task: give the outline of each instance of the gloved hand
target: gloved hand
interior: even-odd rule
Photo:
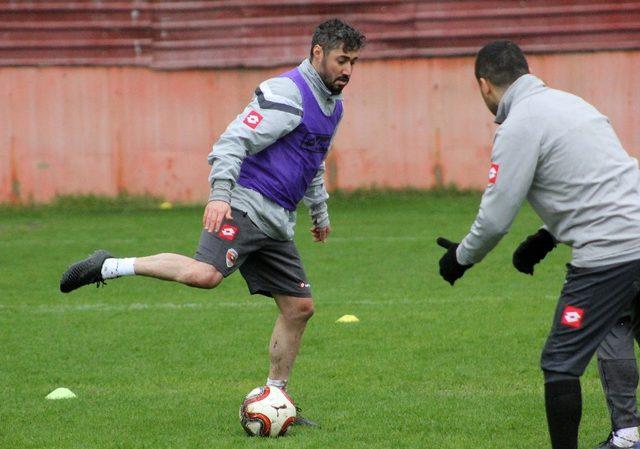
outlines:
[[[516,269],[523,273],[533,275],[535,265],[541,261],[547,254],[555,248],[556,244],[552,235],[546,229],[540,229],[538,232],[529,236],[518,246],[513,254],[513,264]]]
[[[439,272],[443,279],[448,282],[453,286],[456,280],[462,277],[465,271],[472,267],[474,265],[462,265],[457,262],[456,251],[458,244],[450,241],[440,236],[437,240],[437,244],[447,250],[445,254],[441,258],[439,262],[440,269]]]

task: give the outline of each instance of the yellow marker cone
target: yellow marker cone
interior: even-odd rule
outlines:
[[[172,208],[172,203],[167,201],[166,202],[162,202],[159,206],[160,209],[167,210]]]
[[[62,387],[56,389],[46,396],[46,399],[56,400],[59,399],[67,399],[76,398],[76,395],[70,390],[66,388]]]
[[[343,315],[343,316],[339,318],[336,322],[339,323],[353,323],[361,321],[354,315]]]

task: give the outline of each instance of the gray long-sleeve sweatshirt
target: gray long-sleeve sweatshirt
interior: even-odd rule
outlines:
[[[207,159],[212,166],[209,179],[212,188],[209,200],[220,200],[228,202],[234,207],[247,213],[253,222],[267,235],[278,240],[289,240],[293,239],[296,220],[296,213],[287,210],[255,191],[236,184],[242,162],[246,156],[258,153],[292,131],[301,123],[303,112],[302,95],[293,81],[285,77],[275,77],[262,82],[256,90],[253,99],[240,115],[230,123],[213,147]],[[306,191],[303,201],[309,208],[313,223],[319,227],[329,226],[329,217],[326,202],[329,197],[324,185],[324,161]],[[329,116],[333,112],[337,101],[342,99],[342,95],[332,95],[310,62],[306,59],[298,67],[323,112]],[[261,118],[259,127],[250,127],[245,121],[247,117],[253,111],[257,112]]]
[[[489,183],[483,195],[478,215],[469,232],[457,249],[457,261],[462,264],[478,263],[495,246],[510,227],[526,197],[555,240],[573,247],[572,265],[580,267],[593,267],[640,259],[640,174],[637,161],[629,156],[622,146],[608,119],[585,101],[575,95],[549,88],[538,78],[532,75],[524,75],[509,87],[500,102],[495,121],[500,125],[495,134]]]

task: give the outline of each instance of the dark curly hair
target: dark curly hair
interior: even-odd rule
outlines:
[[[338,48],[342,48],[346,51],[355,51],[360,49],[364,46],[366,37],[359,31],[340,19],[335,18],[326,21],[318,25],[314,31],[311,45],[310,58],[313,58],[313,48],[317,45],[321,46],[325,54],[334,49]]]

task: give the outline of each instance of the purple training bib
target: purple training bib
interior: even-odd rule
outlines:
[[[302,198],[324,159],[342,113],[342,101],[338,100],[332,114],[328,116],[323,113],[311,90],[299,70],[296,68],[281,75],[290,79],[297,85],[301,93],[303,102],[303,114],[301,123],[291,132],[258,153],[247,157],[243,161],[237,183],[242,186],[257,191],[289,211],[294,211]]]

